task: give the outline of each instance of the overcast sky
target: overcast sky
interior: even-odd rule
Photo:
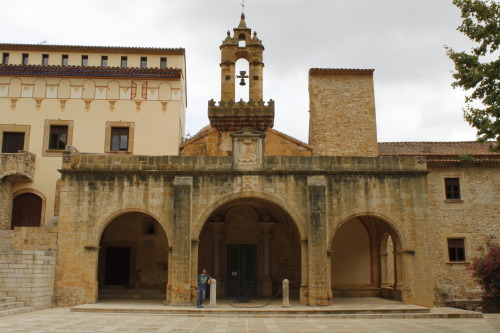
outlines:
[[[246,26],[257,32],[265,47],[264,60],[264,100],[274,99],[276,103],[275,129],[306,142],[308,141],[308,69],[313,68],[347,68],[374,69],[375,95],[379,142],[396,141],[464,141],[475,140],[475,131],[463,120],[462,111],[464,100],[463,90],[451,88],[453,63],[445,55],[444,44],[459,50],[469,50],[469,40],[456,30],[461,21],[459,10],[447,0],[245,0]],[[207,104],[210,99],[220,100],[220,45],[227,32],[238,26],[242,9],[240,0],[91,0],[81,1],[59,0],[9,0],[9,8],[0,12],[0,42],[36,44],[45,41],[49,44],[157,47],[181,47],[186,49],[187,65],[188,102],[186,131],[193,135],[208,123]]]

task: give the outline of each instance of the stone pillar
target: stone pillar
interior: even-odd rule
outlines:
[[[193,181],[192,177],[175,177],[173,189],[173,222],[172,245],[172,259],[170,268],[172,271],[172,280],[171,282],[172,288],[170,304],[186,304],[191,302],[191,283],[193,276],[191,264],[192,254],[192,248],[190,236],[191,213],[192,197],[192,189]]]
[[[197,302],[196,301],[196,291],[197,277],[200,273],[198,266],[198,252],[200,240],[196,239],[191,241],[191,276],[195,279],[190,281],[192,281],[191,287],[190,285],[191,303]]]
[[[283,308],[287,308],[290,307],[289,300],[289,280],[284,278],[282,286],[283,301],[282,306]]]
[[[272,280],[270,274],[270,253],[269,244],[271,237],[270,230],[274,222],[259,222],[263,229],[263,233],[262,237],[264,244],[264,270],[263,281],[262,296],[268,297],[272,296]]]
[[[219,251],[221,235],[220,233],[221,229],[224,224],[224,222],[209,222],[212,227],[212,231],[213,231],[212,235],[214,243],[214,259],[213,276],[217,277],[219,280],[220,274],[220,265],[219,258],[220,256]]]
[[[383,288],[387,288],[389,287],[388,280],[387,258],[388,256],[387,252],[381,252],[380,255],[380,261],[381,279],[381,283],[380,287]]]
[[[327,253],[327,269],[328,281],[327,279],[328,285],[328,303],[331,304],[333,303],[333,299],[332,282],[332,271],[331,273],[332,265],[332,250],[328,250]]]
[[[221,100],[226,101],[235,100],[235,63],[228,60],[220,64],[221,70]]]
[[[308,239],[300,239],[301,247],[301,274],[300,295],[300,305],[308,305]]]
[[[398,251],[394,253],[394,271],[395,287],[400,290],[403,285],[402,276],[403,267],[402,262],[402,255],[401,251]]]
[[[12,203],[13,203],[12,192],[12,185],[8,178],[4,177],[5,178],[0,179],[0,230],[9,230],[11,225]]]
[[[324,306],[328,305],[328,299],[327,244],[326,237],[327,233],[326,212],[326,181],[324,176],[308,176],[308,194],[309,216],[308,226],[309,238],[308,244],[309,274],[308,280],[309,296],[309,306]]]
[[[213,308],[217,307],[216,301],[217,287],[217,283],[216,279],[213,279],[213,277],[210,283],[210,302],[209,307]]]
[[[249,99],[255,101],[259,101],[263,99],[263,70],[264,64],[261,62],[253,62],[249,64],[249,81],[250,85],[249,90]]]
[[[168,270],[167,274],[168,274],[167,280],[166,291],[166,302],[169,303],[171,302],[172,296],[172,271],[173,271],[171,266],[172,264],[172,248],[170,245],[168,248]]]

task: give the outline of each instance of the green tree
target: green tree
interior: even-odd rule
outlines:
[[[483,142],[490,140],[497,141],[494,150],[500,151],[500,59],[499,55],[500,37],[500,3],[496,0],[452,0],[453,4],[461,10],[462,24],[456,29],[468,37],[471,41],[475,42],[475,47],[471,48],[470,52],[457,52],[446,45],[447,56],[453,60],[455,67],[453,87],[460,87],[469,92],[465,99],[466,104],[463,109],[465,120],[472,126],[477,129],[477,135],[478,141]]]

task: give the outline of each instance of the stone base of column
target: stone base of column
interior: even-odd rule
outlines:
[[[267,276],[268,277],[263,277],[262,288],[262,296],[265,297],[272,297],[272,281],[271,277]]]
[[[309,301],[308,288],[307,286],[301,286],[300,289],[300,305],[304,305],[305,306],[309,305]]]
[[[328,292],[328,305],[332,305],[333,303],[333,293],[332,289],[329,289]]]

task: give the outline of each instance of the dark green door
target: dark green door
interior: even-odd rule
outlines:
[[[239,244],[237,245],[228,245],[227,251],[228,265],[228,295],[256,295],[257,292],[256,287],[256,245]]]

